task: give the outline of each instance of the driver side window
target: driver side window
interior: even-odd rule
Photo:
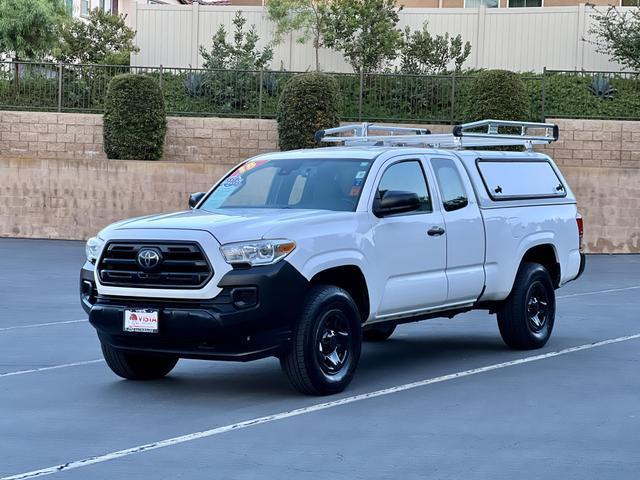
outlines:
[[[420,201],[420,207],[413,213],[418,212],[423,213],[432,211],[432,206],[425,175],[421,163],[417,160],[409,160],[396,163],[387,168],[380,180],[376,194],[378,200],[382,199],[384,195],[387,191],[398,191],[412,193],[416,193]]]

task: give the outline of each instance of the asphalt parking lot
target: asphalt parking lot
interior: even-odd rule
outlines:
[[[345,393],[329,398],[303,397],[292,390],[274,358],[246,364],[181,361],[169,377],[160,381],[136,383],[118,379],[101,360],[97,338],[78,302],[77,276],[85,252],[81,242],[0,239],[0,479],[50,476],[63,479],[195,479],[314,478],[547,479],[638,479],[640,464],[640,256],[590,256],[584,277],[558,291],[558,311],[554,334],[545,349],[532,352],[509,351],[501,341],[494,317],[477,311],[448,320],[436,320],[401,326],[387,343],[366,345],[356,377]]]

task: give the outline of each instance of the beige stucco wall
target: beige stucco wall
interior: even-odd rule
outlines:
[[[185,209],[188,193],[206,189],[235,163],[256,153],[277,150],[277,126],[274,120],[199,118],[169,118],[164,160],[157,162],[106,160],[102,148],[102,128],[100,115],[17,112],[0,112],[0,236],[82,239],[95,234],[99,229],[116,220],[133,216]],[[588,251],[598,253],[640,253],[640,122],[569,120],[557,120],[561,131],[561,140],[545,150],[555,158],[577,196],[579,207],[585,218],[585,244]],[[439,126],[434,131],[446,131],[451,127]]]

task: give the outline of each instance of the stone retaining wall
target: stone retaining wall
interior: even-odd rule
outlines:
[[[113,221],[133,216],[185,209],[190,192],[205,190],[238,161],[258,153],[277,150],[277,126],[274,120],[202,118],[169,118],[164,160],[157,162],[106,160],[102,149],[102,128],[100,115],[19,112],[0,112],[0,236],[76,239],[86,238]],[[595,253],[640,253],[640,122],[573,120],[558,120],[562,140],[544,149],[556,160],[577,196],[579,208],[585,218],[585,243],[588,251]],[[436,126],[434,132],[449,131],[450,127]]]
[[[103,149],[102,115],[94,114],[80,114],[0,111],[0,157],[54,159],[106,159]],[[167,117],[167,133],[163,160],[173,162],[211,163],[233,165],[246,158],[264,152],[277,150],[277,123],[272,120],[219,118]]]

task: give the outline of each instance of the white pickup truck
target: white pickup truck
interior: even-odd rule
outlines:
[[[496,313],[501,336],[512,349],[542,348],[552,333],[556,307],[554,290],[583,273],[584,256],[581,252],[582,221],[571,190],[550,157],[532,151],[532,145],[557,140],[558,128],[549,124],[486,121],[455,127],[453,135],[431,135],[427,130],[355,125],[318,132],[317,139],[344,144],[336,147],[266,154],[244,161],[227,174],[208,192],[191,195],[189,211],[124,220],[109,226],[87,242],[87,261],[80,274],[81,302],[98,333],[106,362],[116,374],[128,379],[155,379],[168,374],[180,358],[246,361],[271,356],[279,357],[283,371],[296,389],[307,394],[332,394],[343,390],[352,379],[360,357],[362,340],[379,341],[389,338],[397,324],[438,317],[448,317],[477,308]],[[526,151],[495,151],[495,145],[524,146]]]

